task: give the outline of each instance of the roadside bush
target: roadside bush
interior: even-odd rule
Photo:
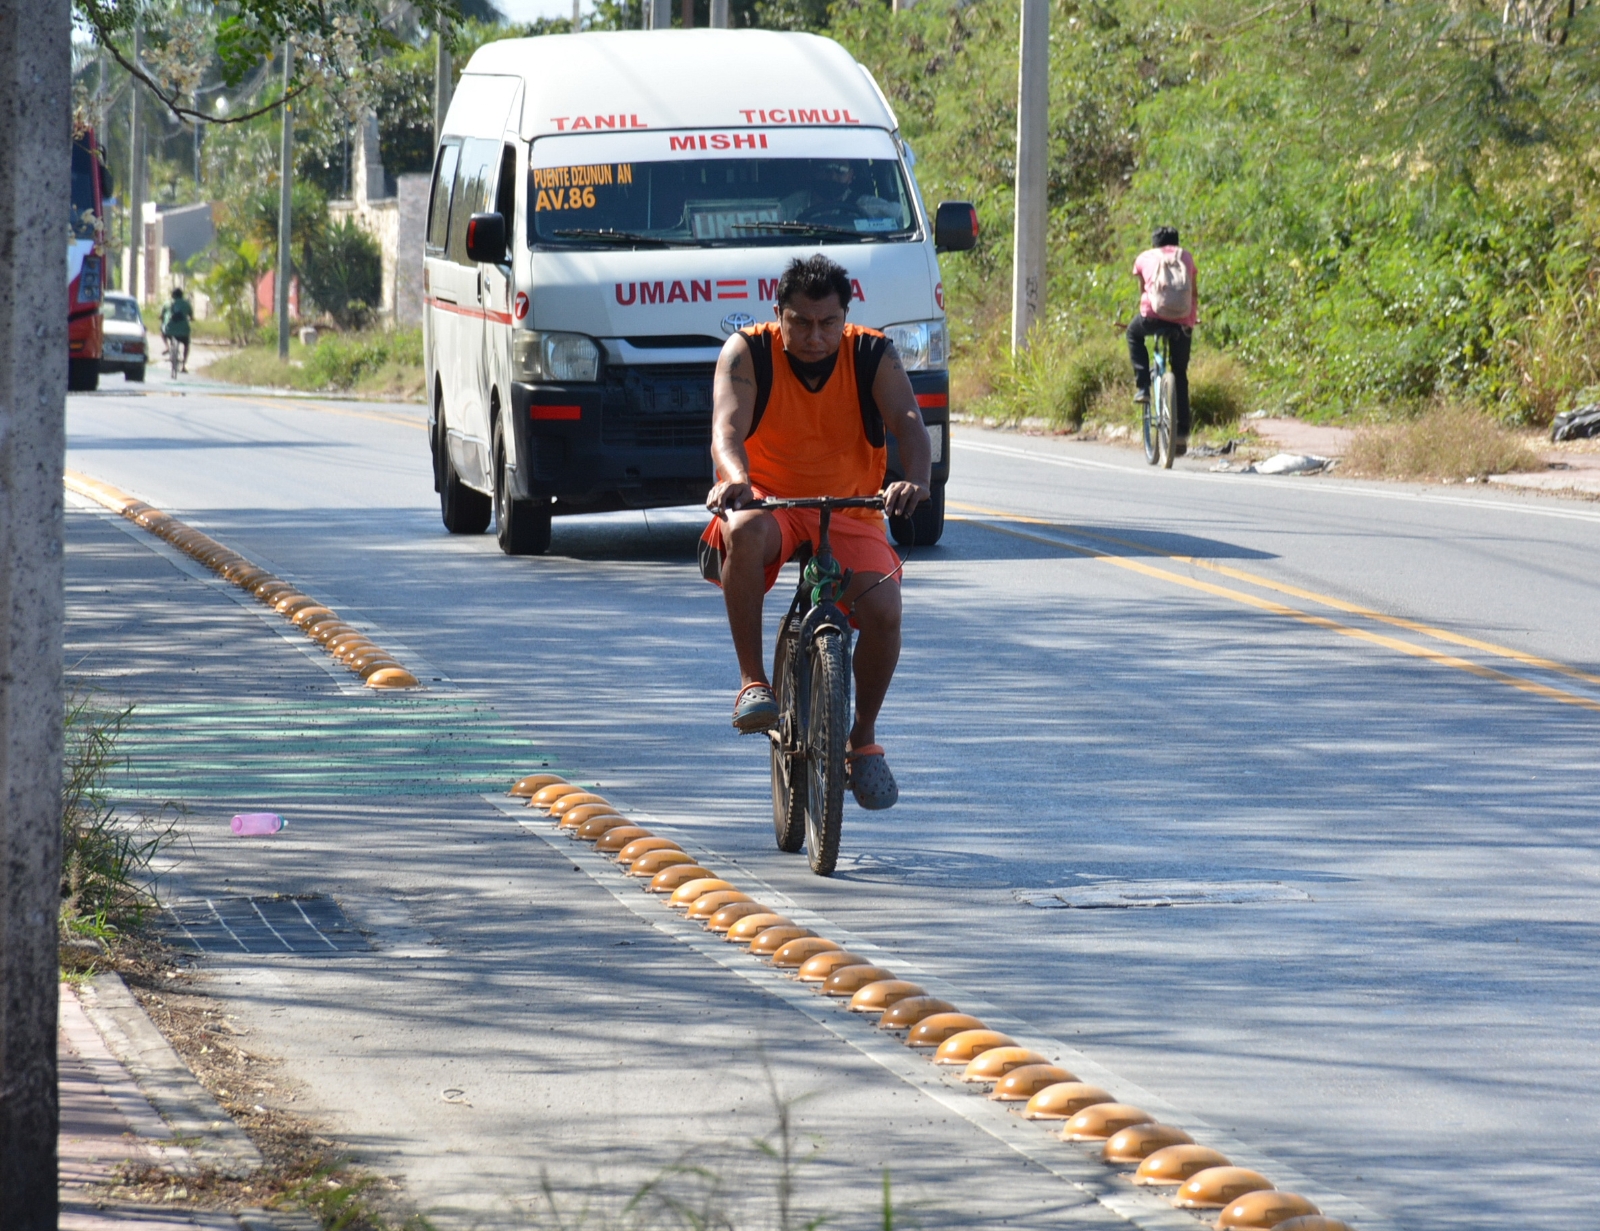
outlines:
[[[1238,361],[1228,354],[1210,351],[1192,359],[1189,371],[1189,384],[1192,427],[1229,427],[1250,411],[1252,400],[1244,369]]]
[[[1407,422],[1366,428],[1357,432],[1346,460],[1347,472],[1398,479],[1449,479],[1484,478],[1491,474],[1542,469],[1544,464],[1524,442],[1507,430],[1493,418],[1474,407],[1457,402],[1438,401],[1417,418]]]
[[[1125,350],[1115,339],[1101,338],[1070,345],[1041,334],[1028,349],[1010,357],[991,373],[992,392],[973,406],[981,416],[1010,423],[1039,419],[1053,428],[1078,429],[1099,394],[1124,376],[1127,365]]]
[[[305,361],[304,374],[313,387],[348,390],[389,366],[422,368],[422,354],[420,330],[324,336],[309,353]]]
[[[307,266],[300,271],[304,287],[316,305],[330,314],[341,329],[363,329],[370,319],[373,305],[380,302],[382,291],[382,270],[381,253],[377,242],[351,218],[346,217],[327,226],[309,241]]]

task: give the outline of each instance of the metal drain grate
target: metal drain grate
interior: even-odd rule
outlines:
[[[241,954],[319,956],[369,951],[370,945],[333,900],[319,895],[211,898],[164,909],[167,939],[176,946],[205,954],[222,955]]]
[[[1044,909],[1119,909],[1205,905],[1232,905],[1310,900],[1309,893],[1285,884],[1265,881],[1205,882],[1178,880],[1107,880],[1082,885],[1040,889],[1018,889],[1013,892],[1022,904]]]

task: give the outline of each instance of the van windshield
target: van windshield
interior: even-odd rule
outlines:
[[[555,247],[641,246],[759,246],[811,241],[860,243],[911,239],[917,232],[917,216],[900,162],[889,147],[887,157],[837,156],[728,156],[571,163],[530,167],[528,190],[528,233],[532,244]]]

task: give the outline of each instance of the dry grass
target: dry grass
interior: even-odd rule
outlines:
[[[1544,469],[1544,464],[1528,445],[1489,416],[1470,406],[1438,401],[1417,418],[1406,422],[1365,428],[1356,433],[1345,464],[1345,473],[1394,479],[1466,480],[1495,474]]]

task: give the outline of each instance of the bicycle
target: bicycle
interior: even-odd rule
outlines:
[[[847,508],[885,508],[882,495],[868,497],[768,499],[752,503],[745,508],[819,508],[819,542],[808,551],[804,545],[795,558],[800,564],[800,583],[779,631],[774,660],[773,685],[780,712],[779,724],[770,732],[774,828],[779,849],[791,854],[806,848],[810,867],[817,875],[831,875],[836,865],[840,844],[845,783],[845,747],[851,727],[852,630],[838,603],[852,576],[830,555],[829,527],[832,510]]]
[[[186,371],[186,360],[187,340],[169,335],[162,335],[167,347],[167,354],[170,364],[170,377],[175,380],[180,371]]]
[[[1143,408],[1143,444],[1147,463],[1170,470],[1174,461],[1173,431],[1176,397],[1176,378],[1170,370],[1169,340],[1164,336],[1157,335],[1154,340],[1149,397]]]

